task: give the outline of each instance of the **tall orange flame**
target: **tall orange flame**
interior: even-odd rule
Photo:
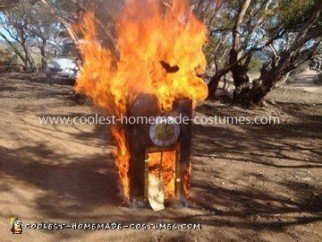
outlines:
[[[179,97],[186,97],[192,99],[195,104],[207,97],[207,87],[203,80],[197,76],[206,68],[206,60],[202,48],[206,40],[206,28],[193,14],[185,0],[162,1],[154,0],[128,0],[124,9],[117,18],[116,33],[117,31],[119,57],[113,56],[112,51],[102,47],[97,36],[96,22],[93,12],[85,15],[82,30],[84,37],[80,49],[83,60],[80,74],[77,80],[76,90],[91,97],[96,104],[106,109],[110,114],[118,116],[126,115],[127,105],[132,103],[138,94],[143,93],[157,95],[160,111],[166,111],[170,110],[175,99]],[[120,127],[114,127],[112,132],[117,144],[116,161],[123,190],[124,196],[129,199],[129,181],[128,174],[130,153],[129,154],[124,130]]]

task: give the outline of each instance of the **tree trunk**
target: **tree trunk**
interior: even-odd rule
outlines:
[[[219,83],[221,79],[221,76],[216,75],[214,76],[213,76],[208,84],[208,97],[206,98],[210,99],[214,97],[215,93],[217,90]]]
[[[223,76],[230,72],[231,67],[227,67],[224,69],[220,70],[213,76],[208,84],[208,95],[207,99],[211,99],[215,96],[215,92],[216,92],[220,81]]]
[[[229,63],[230,63],[235,87],[234,96],[234,101],[238,103],[241,102],[245,91],[249,91],[249,78],[247,74],[250,57],[243,65],[241,60],[239,60],[239,55],[241,32],[241,26],[244,20],[247,11],[251,3],[251,0],[245,0],[240,7],[237,19],[234,27],[232,31],[233,36],[232,40],[232,48],[229,54]]]
[[[23,48],[25,55],[26,62],[25,63],[25,71],[30,72],[34,72],[36,69],[34,63],[34,61],[33,61],[27,48],[24,44],[23,47]]]
[[[291,56],[287,54],[282,60],[278,66],[272,66],[272,68],[268,70],[265,68],[262,69],[259,79],[253,81],[253,83],[242,87],[239,97],[239,101],[242,106],[248,107],[252,105],[261,105],[264,98],[274,87],[288,72],[287,67],[291,65],[290,60],[291,60]]]
[[[246,92],[250,90],[250,87],[249,78],[247,74],[248,68],[248,62],[250,61],[246,61],[246,63],[242,64],[240,60],[238,63],[238,54],[236,50],[232,49],[230,53],[230,58],[229,56],[230,63],[232,66],[231,70],[234,82],[235,87],[234,94],[233,98],[235,103],[241,103],[243,100],[245,93]],[[233,64],[236,63],[235,65]]]
[[[21,44],[24,54],[25,58],[24,64],[25,66],[24,65],[24,70],[27,72],[34,72],[36,70],[33,59],[31,58],[29,50],[27,46],[26,39],[22,39],[20,44]]]
[[[45,47],[46,43],[44,43],[40,46],[41,58],[41,71],[45,71],[47,65],[46,58],[46,54]]]

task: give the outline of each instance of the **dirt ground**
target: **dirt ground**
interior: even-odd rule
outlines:
[[[78,125],[41,125],[38,118],[44,115],[85,115],[94,114],[97,110],[89,103],[83,103],[76,99],[71,86],[34,79],[25,75],[12,74],[0,76],[0,229],[1,241],[185,241],[322,241],[322,132],[322,88],[305,89],[301,83],[305,80],[311,80],[312,75],[298,77],[298,81],[275,90],[267,97],[267,106],[253,110],[246,110],[217,102],[206,101],[197,108],[196,116],[247,116],[251,117],[273,115],[281,118],[281,124],[275,125],[194,125],[192,195],[189,208],[177,209],[169,208],[160,212],[155,212],[150,209],[133,209],[123,206],[120,199],[116,172],[112,155],[113,144],[104,126]],[[23,223],[44,222],[62,222],[66,223],[83,222],[119,222],[127,224],[135,222],[154,223],[166,222],[177,223],[202,223],[202,230],[172,231],[162,230],[76,231],[67,230],[52,232],[41,230],[24,231],[23,235],[12,235],[9,229],[9,220],[11,216],[18,216]]]

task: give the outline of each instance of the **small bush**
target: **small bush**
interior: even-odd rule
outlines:
[[[322,85],[322,73],[320,73],[315,77],[314,82],[314,83],[318,85]]]
[[[17,59],[16,57],[10,50],[6,49],[1,49],[0,47],[0,72],[13,71],[18,69]]]
[[[294,82],[295,80],[295,78],[291,75],[290,74],[287,78],[285,83],[288,84],[290,84]]]

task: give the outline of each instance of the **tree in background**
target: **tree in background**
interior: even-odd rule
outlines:
[[[322,7],[322,2],[313,0],[311,1],[287,0],[289,1],[279,1],[271,3],[275,13],[262,25],[260,29],[264,34],[262,44],[247,47],[251,49],[259,49],[267,52],[270,60],[263,65],[261,69],[259,78],[250,83],[248,76],[248,68],[249,64],[248,59],[252,57],[252,52],[247,56],[246,61],[242,64],[239,63],[233,66],[232,71],[236,89],[234,93],[234,98],[236,102],[248,106],[253,104],[260,105],[263,99],[285,76],[304,62],[312,58],[318,47],[321,41],[322,33],[321,13]],[[232,62],[237,61],[238,49],[232,48],[230,57]]]
[[[46,49],[50,40],[56,37],[58,29],[57,26],[58,23],[53,12],[40,1],[35,0],[31,1],[19,0],[21,1],[17,1],[8,8],[2,11],[0,17],[0,35],[7,43],[21,61],[23,63],[23,67],[25,71],[31,72],[36,70],[35,62],[32,56],[33,46],[39,49],[41,56],[42,69],[44,70],[46,63]]]
[[[60,24],[56,18],[55,14],[49,7],[45,5],[41,2],[37,2],[31,10],[29,18],[30,18],[28,28],[33,46],[37,47],[39,49],[41,58],[41,70],[44,71],[46,67],[47,63],[48,55],[50,51],[49,45],[54,45],[59,36],[61,30],[60,28]]]
[[[86,12],[90,11],[94,13],[97,19],[101,24],[97,26],[99,35],[103,46],[108,46],[117,56],[117,52],[116,45],[117,47],[115,32],[114,33],[115,21],[113,15],[114,12],[121,8],[124,2],[123,0],[105,1],[107,0],[62,0],[58,1],[54,0],[41,0],[41,2],[48,6],[56,15],[59,20],[65,28],[65,36],[71,37],[75,42],[77,46],[77,40],[82,38],[78,32],[72,27],[77,23],[81,22],[83,16]]]
[[[196,12],[203,21],[207,24],[210,34],[210,40],[206,51],[208,58],[215,66],[215,73],[212,77],[209,83],[209,97],[211,98],[214,94],[222,77],[228,73],[232,74],[235,87],[234,96],[234,102],[248,106],[252,104],[260,104],[263,99],[272,88],[288,73],[313,55],[321,39],[321,2],[313,0],[302,1],[298,0],[261,0],[257,1],[249,0],[234,0],[220,2],[219,12],[217,7],[202,7]],[[251,82],[249,76],[249,67],[253,62],[254,54],[259,52],[265,56],[267,60],[261,68],[261,74],[259,79]],[[210,4],[214,5],[214,1],[200,0],[198,6]]]
[[[28,41],[30,37],[28,30],[29,20],[30,20],[29,15],[32,7],[29,2],[21,1],[16,4],[9,9],[4,10],[2,16],[0,16],[0,25],[3,31],[6,31],[6,34],[0,31],[0,35],[17,55],[23,63],[24,69],[26,71],[35,71],[35,64],[31,56],[30,50],[28,45]]]
[[[23,69],[29,72],[36,71],[36,65],[32,53],[35,47],[39,49],[41,60],[41,70],[45,69],[48,56],[50,49],[53,45],[60,46],[54,41],[59,38],[72,38],[76,41],[82,36],[76,36],[79,34],[73,32],[71,26],[82,20],[82,16],[88,11],[94,11],[98,20],[103,23],[99,27],[99,32],[103,41],[103,45],[108,46],[117,53],[116,47],[115,34],[113,31],[115,25],[113,16],[110,12],[115,10],[122,6],[122,1],[112,1],[98,0],[94,1],[88,0],[16,0],[12,1],[6,1],[0,4],[0,35],[7,43],[23,64]]]

